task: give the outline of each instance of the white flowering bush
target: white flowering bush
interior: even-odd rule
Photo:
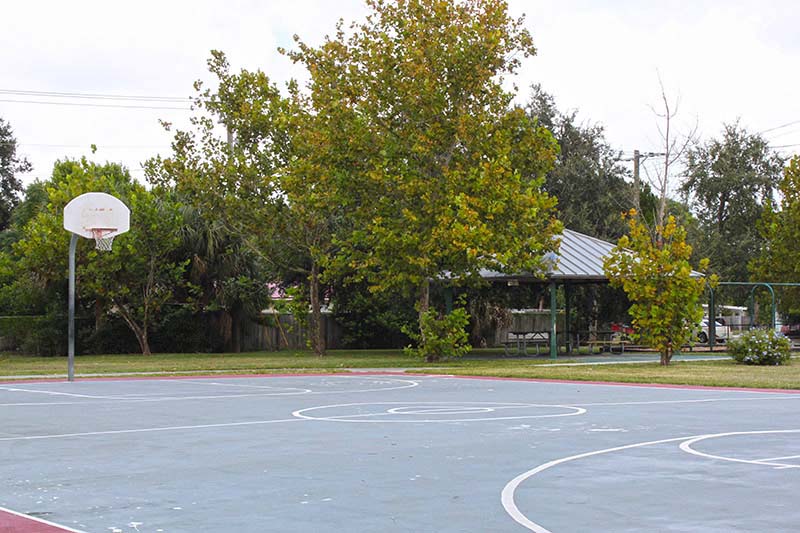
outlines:
[[[779,365],[788,362],[790,358],[791,342],[786,336],[771,329],[753,329],[728,342],[728,351],[732,358],[741,363],[755,365]]]

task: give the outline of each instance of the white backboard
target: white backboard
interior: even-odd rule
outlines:
[[[129,230],[130,224],[130,210],[121,200],[109,194],[98,192],[89,192],[81,195],[71,200],[64,208],[64,228],[71,232],[87,238],[93,238],[92,229],[99,229],[110,230],[103,233],[105,237],[113,237]]]

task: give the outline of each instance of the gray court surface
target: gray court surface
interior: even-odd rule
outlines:
[[[403,375],[331,375],[315,376],[148,379],[0,384],[0,506],[86,532],[253,532],[276,531],[350,532],[679,531],[796,531],[800,522],[800,393],[669,388]]]

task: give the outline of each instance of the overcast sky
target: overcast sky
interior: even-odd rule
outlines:
[[[8,91],[28,91],[189,98],[194,79],[208,79],[205,63],[211,49],[224,50],[234,68],[261,69],[278,82],[303,75],[275,50],[278,46],[291,47],[293,33],[314,44],[333,31],[337,18],[360,19],[366,11],[361,0],[226,1],[163,1],[139,0],[135,2],[29,0],[4,4],[0,35],[0,116],[11,123],[21,152],[35,168],[23,181],[49,177],[55,159],[85,155],[96,160],[121,162],[141,179],[141,162],[156,154],[169,155],[170,135],[159,126],[158,118],[185,126],[190,113],[183,109],[151,109],[143,107],[189,108],[178,101],[104,100],[13,94]],[[560,109],[577,109],[582,121],[604,125],[609,143],[620,152],[659,150],[659,139],[652,107],[660,103],[659,73],[671,101],[680,98],[678,124],[687,129],[696,122],[703,140],[719,135],[723,123],[737,120],[751,132],[760,132],[786,156],[800,151],[800,6],[792,0],[723,0],[660,2],[645,0],[510,0],[512,13],[525,16],[539,53],[525,61],[516,82],[520,89],[519,102],[525,102],[530,83],[538,83],[555,96]],[[98,145],[98,153],[91,155],[90,144]]]

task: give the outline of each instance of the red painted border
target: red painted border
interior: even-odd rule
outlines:
[[[459,375],[454,377],[479,380],[502,380],[551,383],[576,384],[583,384],[630,387],[649,388],[677,389],[692,390],[720,390],[731,391],[800,394],[800,390],[794,389],[780,389],[714,386],[670,384],[650,383],[621,382],[577,380],[534,378],[499,377],[485,376],[469,376]]]
[[[11,511],[6,509],[0,508],[0,533],[63,533],[67,532],[74,533],[80,533],[78,530],[72,529],[33,517]]]
[[[401,371],[351,371],[349,372],[326,372],[282,373],[189,375],[131,376],[89,377],[76,379],[76,381],[121,381],[154,380],[204,379],[239,378],[292,377],[321,376],[364,376],[381,375],[402,376],[407,378],[420,377],[443,377],[463,379],[509,381],[597,385],[650,388],[696,390],[722,390],[731,391],[800,394],[800,389],[779,389],[736,387],[717,387],[713,386],[646,383],[593,381],[558,379],[456,375],[441,373],[409,373]],[[65,382],[65,378],[39,378],[4,381],[0,381],[1,385],[33,383]]]

